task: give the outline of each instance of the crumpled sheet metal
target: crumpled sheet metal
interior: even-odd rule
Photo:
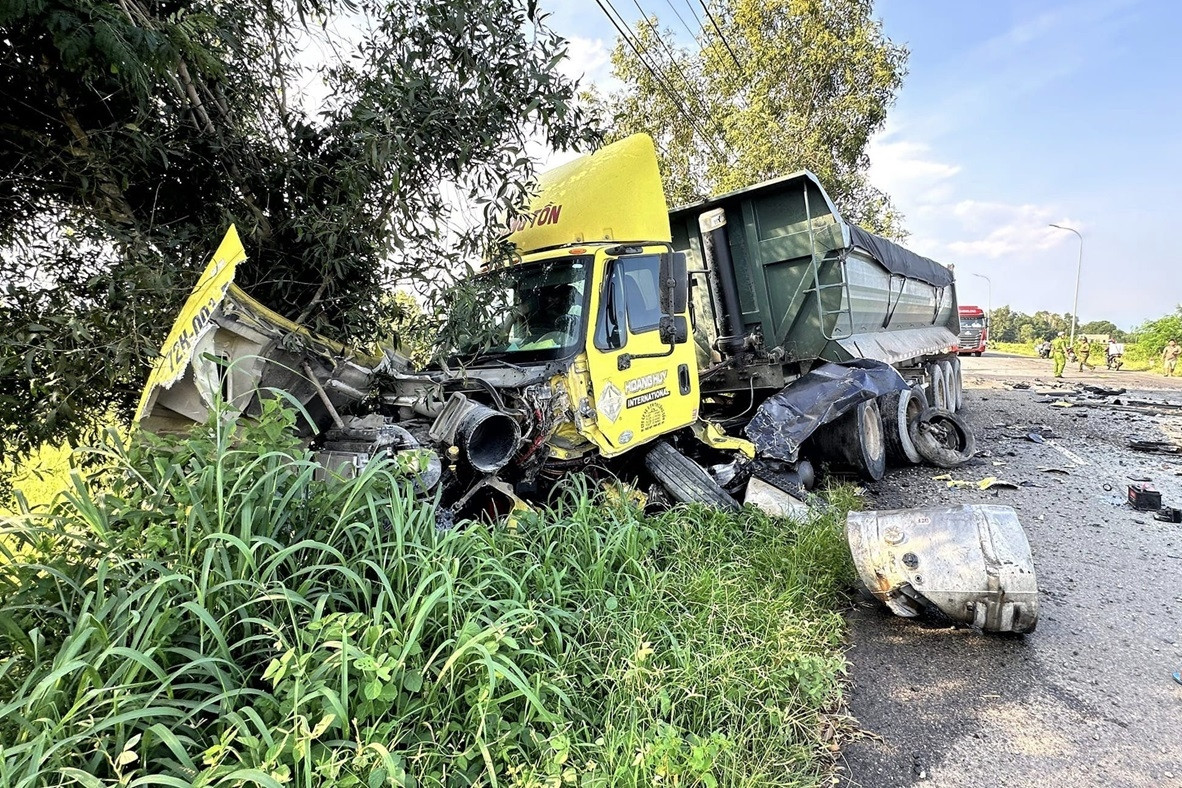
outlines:
[[[853,512],[847,516],[846,535],[859,576],[869,591],[899,616],[914,617],[930,604],[954,620],[987,631],[1029,633],[1035,630],[1038,616],[1038,588],[1029,542],[1014,510],[1008,506],[966,505],[959,507]]]
[[[758,456],[791,463],[797,461],[801,444],[821,426],[835,420],[863,402],[890,392],[908,388],[908,384],[894,368],[882,362],[865,359],[858,359],[850,362],[825,364],[802,376],[763,403],[743,431],[756,447]]]

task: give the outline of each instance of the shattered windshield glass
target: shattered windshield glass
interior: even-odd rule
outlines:
[[[472,363],[502,359],[512,362],[546,361],[564,357],[580,347],[585,336],[585,316],[588,291],[587,284],[593,258],[589,256],[569,256],[555,259],[509,267],[478,276],[457,286],[451,295],[451,309],[442,339],[451,349],[450,357]]]

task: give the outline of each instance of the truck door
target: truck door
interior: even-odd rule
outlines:
[[[662,317],[660,272],[662,256],[670,253],[666,247],[628,247],[629,253],[614,257],[601,254],[597,263],[597,300],[592,303],[593,320],[588,321],[588,370],[599,435],[588,435],[597,442],[605,455],[617,454],[693,423],[698,416],[699,394],[694,340],[671,344],[662,341],[659,331]],[[688,324],[688,308],[683,297],[674,309]]]

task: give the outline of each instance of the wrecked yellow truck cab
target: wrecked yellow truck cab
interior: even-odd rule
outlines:
[[[299,429],[326,475],[352,476],[376,457],[392,456],[413,473],[419,491],[439,501],[439,523],[503,514],[546,497],[557,482],[574,471],[634,484],[654,507],[688,501],[734,510],[742,499],[768,511],[799,516],[818,467],[877,481],[890,463],[953,466],[972,457],[972,434],[955,413],[962,401],[959,359],[952,352],[960,325],[952,270],[845,221],[814,175],[803,171],[672,211],[666,206],[652,140],[641,135],[611,145],[540,176],[538,196],[506,235],[515,249],[514,261],[463,282],[447,295],[446,351],[426,369],[416,370],[394,349],[372,355],[311,334],[257,302],[232,283],[235,269],[247,255],[232,227],[179,317],[144,391],[138,422],[149,431],[177,431],[205,418],[220,398],[233,416],[257,417],[267,397],[281,397],[300,407]],[[991,566],[965,559],[941,575],[939,593],[924,597],[916,579],[885,563],[899,545],[883,546],[850,530],[855,555],[872,555],[863,577],[899,577],[875,593],[952,607],[963,620],[987,628],[1033,630],[1038,606],[1024,601],[1021,614],[1004,613],[1008,592],[1030,594],[1034,577],[1028,551],[1013,551],[1013,590],[992,582]],[[923,538],[959,546],[948,555],[980,555],[978,530],[933,522]],[[903,561],[941,561],[912,550]]]

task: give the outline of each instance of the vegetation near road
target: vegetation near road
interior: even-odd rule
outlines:
[[[820,778],[832,728],[826,716],[841,697],[843,620],[833,609],[851,576],[838,508],[799,524],[772,520],[750,510],[734,515],[683,507],[656,518],[574,481],[550,509],[496,525],[437,530],[431,504],[415,502],[393,464],[374,462],[355,480],[317,481],[310,457],[286,436],[293,416],[275,407],[254,427],[213,423],[184,440],[112,439],[102,447],[106,468],[89,481],[78,478],[50,512],[7,519],[3,528],[6,556],[0,574],[0,785],[78,785],[472,785],[766,785],[811,784]]]

